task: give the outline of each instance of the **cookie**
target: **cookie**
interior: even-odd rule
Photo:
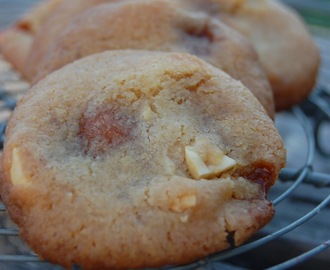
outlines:
[[[134,0],[132,1],[121,1],[117,3],[98,5],[77,16],[53,39],[38,68],[36,63],[37,74],[32,81],[35,83],[49,73],[75,60],[85,56],[107,50],[122,49],[139,49],[165,51],[173,51],[190,53],[198,56],[217,67],[225,71],[234,78],[242,81],[252,92],[266,109],[270,116],[274,118],[274,106],[273,95],[267,79],[258,61],[257,55],[249,42],[237,32],[231,29],[219,21],[201,13],[191,12],[179,8],[176,2],[156,0],[152,1],[146,0]],[[34,50],[38,51],[38,44],[34,43]],[[48,32],[47,28],[43,29]]]
[[[232,27],[244,34],[253,44],[259,56],[260,61],[266,73],[274,93],[276,110],[278,111],[290,108],[290,107],[299,103],[306,98],[313,89],[316,81],[320,59],[318,50],[299,15],[291,9],[278,1],[272,0],[237,0],[233,1],[219,0],[180,0],[179,3],[184,3],[187,8],[194,10],[204,10],[223,21]]]
[[[2,160],[3,174],[1,181],[1,195],[11,217],[19,225],[21,237],[44,259],[69,267],[74,263],[85,269],[112,269],[158,267],[165,265],[188,263],[224,249],[241,244],[269,221],[273,215],[273,207],[265,197],[285,162],[283,143],[272,121],[257,100],[248,89],[222,71],[192,55],[179,53],[140,51],[108,51],[81,59],[54,72],[38,83],[21,99],[8,123]]]
[[[49,16],[63,0],[50,0],[42,3],[36,6],[35,8],[28,12],[13,25],[8,27],[0,32],[0,51],[4,56],[15,68],[18,71],[24,76],[25,62],[30,52],[31,46],[35,35],[38,32]]]
[[[29,51],[33,41],[33,37],[28,33],[24,30],[16,26],[12,26],[5,29],[0,32],[0,52],[5,58],[20,74],[24,76],[25,61],[29,53]]]
[[[116,2],[121,0],[78,0],[64,1],[62,0],[55,10],[53,9],[48,18],[44,23],[40,32],[35,35],[34,43],[38,45],[33,45],[29,55],[28,54],[27,60],[24,71],[24,73],[26,76],[27,80],[31,81],[35,75],[37,67],[45,52],[53,41],[56,36],[76,15],[81,13],[89,8],[94,6],[100,3],[109,2]]]

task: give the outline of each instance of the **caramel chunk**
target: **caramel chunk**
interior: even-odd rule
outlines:
[[[126,116],[121,115],[116,113],[112,108],[105,107],[103,108],[98,108],[97,112],[90,113],[85,113],[80,120],[79,126],[80,128],[80,133],[84,141],[84,147],[86,152],[91,152],[95,156],[102,154],[110,147],[108,146],[114,147],[126,141],[130,138],[130,134],[132,127],[132,121]]]

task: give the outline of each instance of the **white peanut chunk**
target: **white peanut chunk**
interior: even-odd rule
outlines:
[[[185,146],[185,158],[188,170],[191,175],[195,180],[204,179],[210,179],[218,177],[222,173],[232,168],[236,165],[236,161],[233,159],[227,156],[217,147],[213,147],[209,145],[205,145],[201,153],[201,145],[199,144],[195,146]]]
[[[189,220],[189,215],[186,213],[180,216],[180,221],[183,223],[187,223]]]
[[[25,175],[24,176],[22,165],[20,154],[18,148],[14,148],[12,152],[12,159],[10,172],[12,184],[15,186],[26,186],[30,185],[30,183]]]
[[[225,155],[223,158],[223,160],[217,165],[213,166],[209,166],[210,171],[216,176],[229,169],[235,166],[236,165],[236,161],[233,159]]]
[[[197,202],[197,199],[195,194],[188,194],[178,198],[174,201],[172,203],[170,207],[171,210],[175,212],[181,213],[188,209],[193,207],[196,206]]]
[[[206,165],[202,159],[197,153],[192,150],[192,147],[188,147],[188,145],[185,149],[185,158],[187,165],[188,169],[190,173],[194,179],[199,179],[206,175],[208,175],[210,171],[209,172],[209,168]]]

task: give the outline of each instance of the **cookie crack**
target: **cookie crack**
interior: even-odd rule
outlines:
[[[232,248],[236,247],[235,240],[235,235],[236,231],[235,230],[231,230],[230,227],[230,226],[225,216],[224,220],[225,218],[225,229],[226,235],[227,233],[226,239],[231,248]]]
[[[235,233],[237,232],[233,231],[226,230],[227,235],[226,238],[227,241],[231,248],[234,248],[236,246],[235,243]]]
[[[147,138],[148,142],[150,143],[151,142],[150,137],[150,126],[148,126],[146,130]]]
[[[151,207],[152,206],[149,202],[150,197],[149,193],[149,189],[148,188],[144,190],[144,202],[148,205],[146,206]]]
[[[136,100],[139,100],[143,94],[143,93],[140,89],[134,88],[129,88],[128,91],[134,94],[136,98],[137,99],[132,101],[133,102],[131,103],[136,102]]]
[[[158,115],[159,115],[159,114],[154,103],[152,102],[150,102],[149,105],[150,110],[154,113]]]
[[[207,78],[203,78],[201,79],[196,83],[192,85],[187,86],[185,89],[191,92],[195,92],[199,90],[199,88],[207,82]]]

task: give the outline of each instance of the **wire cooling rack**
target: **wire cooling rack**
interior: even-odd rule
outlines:
[[[315,38],[321,51],[323,61],[317,86],[307,101],[289,111],[276,114],[276,124],[284,140],[288,153],[287,167],[283,169],[277,182],[270,192],[269,197],[275,206],[276,214],[274,220],[248,242],[242,246],[209,256],[203,260],[188,265],[167,267],[163,269],[175,269],[179,270],[194,269],[227,270],[260,269],[278,270],[285,269],[316,269],[321,270],[330,269],[330,206],[330,63],[330,39],[324,38],[321,30],[321,37]],[[8,216],[4,205],[0,202],[0,270],[15,269],[46,269],[59,270],[63,268],[40,260],[24,243],[19,237],[19,232]],[[9,115],[14,108],[18,99],[28,89],[29,85],[21,80],[19,76],[5,60],[0,55],[0,150],[5,139],[4,133]],[[72,269],[80,269],[75,265]]]

